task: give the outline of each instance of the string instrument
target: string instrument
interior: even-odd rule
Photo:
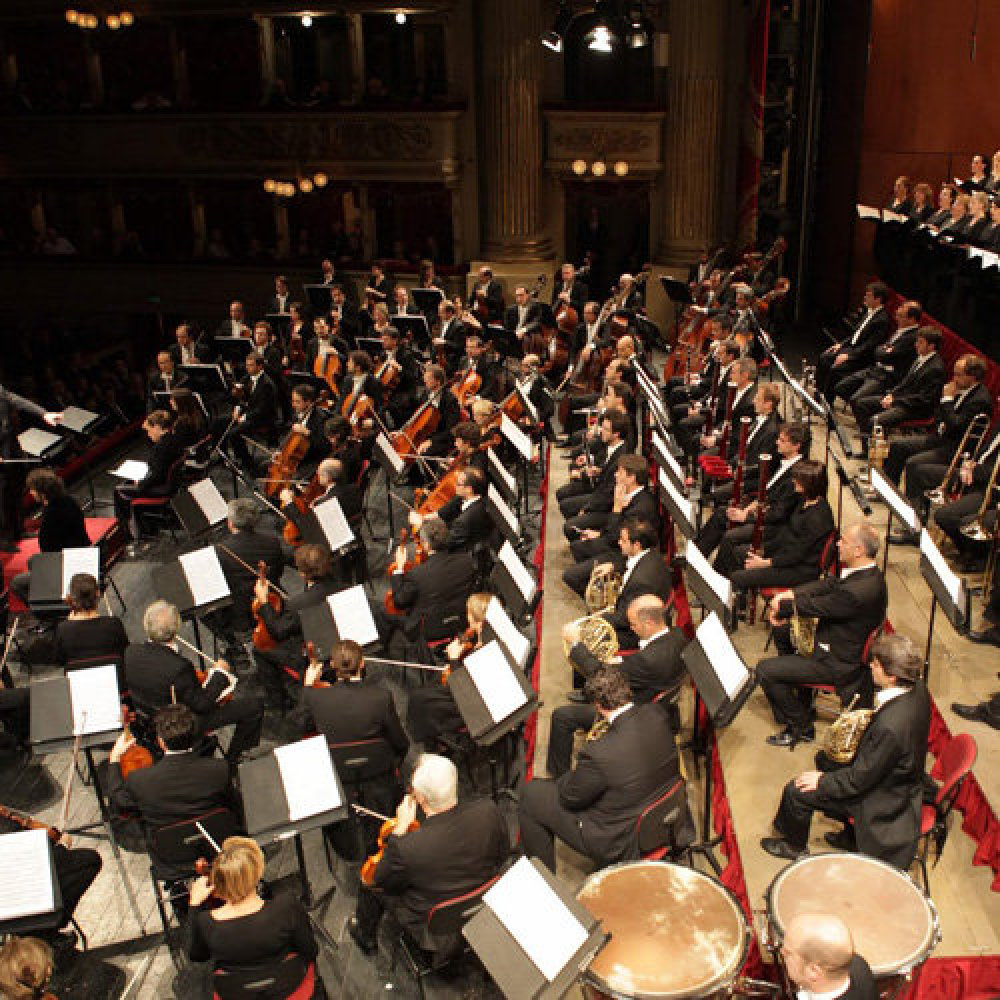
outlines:
[[[545,353],[548,340],[554,332],[553,327],[546,321],[548,313],[543,307],[538,329],[533,332],[524,336],[522,344],[522,353],[527,354],[535,354],[541,357]],[[528,292],[529,297],[532,302],[537,302],[541,289],[545,286],[547,278],[542,273]]]
[[[383,859],[389,836],[394,834],[397,822],[395,818],[383,816],[374,812],[352,804],[357,811],[383,820],[378,837],[376,852],[366,859],[362,866],[360,875],[362,884],[370,887],[374,885],[375,872],[378,865]],[[415,818],[406,832],[409,833],[421,828],[419,823]]]
[[[331,350],[325,353],[318,353],[313,364],[313,374],[324,381],[333,395],[339,395],[339,386],[343,373],[343,362],[337,350]]]
[[[415,535],[413,539],[414,543],[414,555],[412,560],[406,559],[401,566],[394,560],[387,569],[387,573],[391,576],[395,572],[407,573],[415,567],[423,563],[427,557],[427,553],[419,536]],[[395,603],[391,586],[385,595],[384,606],[387,613],[398,616],[404,613]],[[399,546],[405,549],[410,539],[410,533],[408,527],[401,530]]]
[[[433,515],[454,498],[457,492],[457,482],[459,473],[469,464],[465,455],[456,457],[445,473],[431,491],[427,492],[419,489],[415,493],[418,513],[425,518]]]
[[[462,407],[466,407],[472,398],[477,396],[482,386],[483,380],[481,374],[471,367],[464,372],[459,374],[458,379],[452,390]]]
[[[402,373],[402,366],[395,360],[386,356],[386,358],[375,372],[375,377],[382,386],[386,396],[396,389],[399,385]]]
[[[261,652],[272,650],[277,647],[278,643],[270,633],[260,612],[263,605],[255,596],[251,606],[256,623],[253,633],[253,644],[255,649]],[[280,595],[268,580],[267,563],[262,559],[258,564],[258,581],[268,585],[268,598],[267,603],[276,613],[280,613],[282,609],[282,600]]]
[[[282,488],[290,485],[295,476],[295,472],[308,453],[310,443],[309,436],[298,431],[291,431],[287,436],[281,447],[275,456],[268,470],[268,481],[265,485],[266,494],[272,497],[278,495]]]
[[[307,670],[311,667],[320,662],[314,642],[311,641],[306,644],[306,652],[308,663]],[[328,688],[332,686],[329,681],[323,680],[321,677],[316,680],[312,686],[316,688]],[[306,675],[303,672],[303,677]]]
[[[437,429],[440,422],[441,416],[439,408],[428,400],[421,404],[402,428],[390,435],[390,441],[401,458],[405,460],[416,456],[420,444],[429,439]]]
[[[293,331],[289,334],[289,338],[287,351],[288,365],[291,369],[298,370],[303,370],[306,366],[306,355],[303,336],[297,331]]]
[[[570,360],[572,337],[560,327],[550,339],[547,345],[547,356],[539,368],[540,373],[547,376],[564,372],[568,369]]]
[[[123,706],[122,721],[124,735],[133,741],[127,748],[122,755],[119,762],[123,779],[127,779],[131,773],[150,767],[154,764],[152,755],[148,749],[137,742],[130,730],[130,724],[135,718],[135,712]]]
[[[363,433],[362,425],[366,421],[375,419],[375,405],[373,399],[365,393],[361,393],[354,399],[353,403],[343,415],[349,419],[355,438]],[[344,401],[346,407],[348,401]]]
[[[751,543],[751,550],[760,554],[762,544],[764,521],[766,509],[767,483],[770,476],[771,455],[761,453],[759,461],[759,480],[756,501],[757,505],[755,513]]]
[[[782,276],[777,279],[775,286],[772,290],[766,293],[757,300],[757,305],[767,311],[773,302],[779,301],[786,296],[790,289],[790,280],[786,277]]]
[[[318,475],[314,474],[304,492],[296,494],[292,501],[292,505],[302,514],[306,514],[315,501],[323,493],[323,487],[319,480]],[[292,547],[297,547],[302,544],[303,540],[300,530],[294,521],[290,518],[287,519],[282,532],[284,540]]]
[[[479,634],[476,629],[470,626],[461,636],[461,645],[457,655],[452,659],[460,663],[467,656],[478,648],[481,643]],[[444,670],[441,675],[441,684],[446,687],[452,671],[450,663]]]
[[[0,804],[0,817],[5,819],[26,830],[37,829],[45,829],[49,840],[57,844],[63,835],[62,831],[41,821],[17,812]]]

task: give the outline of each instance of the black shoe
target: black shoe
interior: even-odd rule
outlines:
[[[979,644],[986,644],[1000,646],[1000,627],[994,626],[981,631],[970,630],[966,636],[969,640]]]
[[[787,727],[785,729],[767,737],[766,742],[772,746],[793,748],[799,743],[808,743],[813,742],[815,735],[815,731],[812,726],[801,733]]]
[[[377,949],[377,942],[375,938],[367,936],[362,930],[359,922],[356,916],[353,916],[347,921],[346,928],[349,934],[357,945],[365,954],[369,955],[374,954]]]
[[[764,851],[773,856],[785,860],[794,861],[808,854],[807,848],[797,848],[782,837],[766,837],[759,842]]]
[[[920,535],[916,532],[892,532],[889,536],[889,540],[892,544],[899,545],[907,545],[918,546],[920,539]]]
[[[981,703],[974,705],[966,705],[953,703],[951,707],[954,712],[960,717],[969,721],[973,721],[985,723],[995,729],[1000,729],[1000,719],[993,717],[989,711],[989,706],[985,703]]]
[[[566,697],[571,702],[579,704],[587,704],[587,699],[582,690],[575,689],[568,692]]]
[[[824,839],[828,845],[837,850],[849,852],[857,851],[855,838],[850,829],[845,827],[839,831],[825,833]]]

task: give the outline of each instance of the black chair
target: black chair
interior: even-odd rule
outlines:
[[[147,525],[151,524],[168,529],[174,542],[178,542],[176,528],[178,521],[170,502],[181,486],[186,458],[183,454],[169,468],[166,482],[161,492],[154,496],[135,498],[130,502],[137,530],[140,536],[145,534]]]
[[[284,1000],[304,988],[308,977],[312,975],[315,985],[308,997],[317,999],[327,996],[315,964],[307,961],[295,953],[290,953],[278,961],[250,965],[221,967],[214,970],[212,983],[215,996],[222,1000]]]
[[[640,813],[636,826],[637,842],[640,855],[644,860],[661,860],[665,857],[676,852],[685,853],[687,848],[677,848],[675,834],[676,826],[683,817],[688,807],[686,785],[683,778],[678,778],[673,785]]]

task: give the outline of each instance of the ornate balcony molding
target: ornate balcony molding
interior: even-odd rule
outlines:
[[[617,159],[629,162],[628,178],[654,179],[663,170],[663,132],[666,112],[588,111],[545,109],[543,113],[546,127],[545,156],[546,169],[560,176],[574,177],[571,164],[578,159],[591,163],[598,158],[605,159],[609,169]]]

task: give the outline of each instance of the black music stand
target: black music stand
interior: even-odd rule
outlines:
[[[322,315],[330,312],[332,308],[332,285],[304,283],[302,287],[310,308],[315,315]]]
[[[513,667],[526,674],[534,658],[535,644],[514,622],[498,598],[494,595],[488,603],[484,622],[483,641],[484,645],[495,638]]]
[[[406,464],[384,432],[380,430],[375,437],[372,448],[372,455],[384,471],[386,479],[386,497],[387,517],[389,528],[389,539],[393,539],[396,535],[392,496],[390,486],[401,478],[406,470]],[[374,535],[372,540],[382,540]]]
[[[501,416],[501,433],[513,447],[518,455],[522,481],[521,498],[523,502],[524,514],[526,519],[532,517],[529,484],[529,468],[533,455],[533,446],[530,436],[523,431],[508,415],[504,412]],[[524,396],[518,391],[519,398],[528,406]]]
[[[208,546],[181,556],[165,565],[154,567],[152,574],[153,591],[161,598],[176,606],[182,618],[191,621],[197,648],[203,652],[199,624],[199,617],[232,604],[232,596],[227,582],[224,595],[206,600],[203,590],[204,581],[200,574],[187,572],[185,565],[188,556],[195,556],[211,550],[218,573],[225,580],[218,553],[214,546]]]
[[[92,440],[97,430],[103,422],[105,418],[94,412],[75,406],[70,406],[63,410],[59,426],[63,429],[67,430],[79,436],[85,440]],[[93,463],[87,461],[84,465],[86,479],[90,496],[88,504],[84,505],[84,510],[94,510],[96,506],[96,498],[93,480]]]
[[[513,507],[518,504],[518,495],[519,491],[516,477],[509,472],[497,456],[492,447],[488,447],[486,452],[487,458],[487,472],[490,482],[494,484],[502,497],[509,506]]]
[[[508,868],[495,885],[484,895],[483,904],[462,929],[462,933],[494,982],[508,1000],[558,1000],[572,989],[580,975],[610,938],[599,922],[575,897],[569,888],[536,859],[521,858]],[[510,908],[499,917],[490,905],[492,889],[499,887],[498,892],[508,888],[505,882],[513,880],[517,887],[517,899],[526,898],[521,880],[526,874],[534,884],[531,896],[541,906],[557,906],[561,916],[568,917],[580,927],[578,937],[584,940],[573,952],[556,955],[553,964],[562,968],[557,973],[553,967],[545,975],[527,951],[543,943],[529,930],[522,930],[517,921],[519,913],[523,916],[525,907]],[[538,878],[548,899],[540,899],[537,890]]]
[[[490,587],[503,599],[504,605],[511,615],[524,621],[532,618],[543,594],[530,568],[524,564],[509,541],[505,540],[489,578]]]
[[[39,552],[32,558],[29,598],[29,608],[40,617],[64,617],[69,614],[70,609],[65,600],[69,581],[66,577],[65,569],[67,557],[64,549],[53,552]],[[73,550],[73,560],[78,566],[78,572],[89,572],[97,581],[101,581],[100,550],[96,545]]]
[[[660,488],[658,492],[671,520],[680,530],[685,539],[692,539],[697,532],[692,501],[683,497],[674,484],[670,475],[661,466],[658,478]]]
[[[488,484],[486,499],[488,512],[501,533],[515,548],[519,548],[522,543],[519,523],[517,517],[506,503],[492,482]]]
[[[431,337],[426,317],[422,315],[397,314],[390,317],[390,321],[399,332],[402,339],[408,338],[421,352],[429,353]]]
[[[190,536],[196,537],[211,530],[228,520],[228,508],[225,500],[215,484],[210,478],[204,478],[198,482],[182,489],[172,498],[171,505],[182,526]]]
[[[685,308],[694,304],[690,287],[686,281],[679,280],[666,275],[661,275],[659,279],[664,292],[673,305],[675,313],[674,321],[676,325]]]
[[[967,626],[970,620],[970,593],[963,578],[954,573],[950,568],[926,529],[920,534],[920,571],[931,591],[932,597],[925,650],[923,680],[929,684],[930,661],[936,612],[939,605],[955,629],[960,630]]]
[[[249,337],[226,335],[228,336],[217,336],[214,341],[219,354],[223,360],[232,364],[244,364],[247,356],[255,350],[253,340]]]
[[[328,596],[324,601],[302,609],[298,612],[305,643],[313,643],[317,654],[322,659],[328,658],[334,644],[343,639],[352,639],[369,652],[382,645],[369,599],[362,584],[358,584]]]
[[[702,620],[710,613],[716,614],[728,632],[735,629],[735,618],[733,606],[733,594],[731,582],[715,570],[698,547],[694,539],[688,539],[684,555],[685,564],[689,572],[687,581],[691,589],[702,603]]]
[[[748,668],[735,649],[718,616],[712,612],[699,626],[694,637],[680,654],[695,684],[697,693],[707,712],[711,726],[717,729],[726,727],[734,720],[757,684],[756,674]],[[689,849],[705,858],[717,875],[721,875],[721,869],[713,851],[722,841],[722,835],[713,836],[711,823],[712,811],[713,775],[711,742],[707,725],[705,731],[692,741],[692,751],[702,756],[704,763],[704,791],[701,828],[702,840],[691,845]],[[697,720],[698,706],[696,699],[695,710]]]
[[[218,364],[206,363],[196,363],[178,365],[178,371],[188,376],[188,387],[197,392],[204,394],[226,394],[228,390],[222,370]]]
[[[424,316],[435,313],[440,302],[444,300],[445,296],[443,291],[437,287],[427,288],[421,288],[415,287],[410,290],[410,293],[416,306]]]
[[[55,868],[52,842],[42,829],[10,832],[0,835],[0,852],[6,853],[18,841],[12,838],[39,837],[45,840],[48,871],[48,885],[52,900],[52,907],[36,908],[30,905],[27,910],[21,909],[21,915],[10,915],[0,921],[0,935],[29,935],[34,931],[55,929],[54,925],[63,907],[61,890]],[[16,879],[0,880],[0,904],[5,912],[11,905],[6,890],[17,890]],[[23,874],[32,881],[45,879],[45,870],[40,868],[36,870],[30,869]],[[83,945],[86,949],[86,938]]]
[[[332,554],[336,554],[354,543],[356,538],[343,513],[339,500],[334,497],[303,512],[294,509],[290,514],[290,518],[296,526],[305,542],[327,546]]]
[[[287,339],[290,330],[291,322],[291,317],[290,313],[269,312],[264,315],[266,320],[270,325],[275,335],[283,340]]]
[[[53,460],[67,443],[67,439],[42,428],[30,428],[17,435],[17,441],[23,453],[29,460],[28,464],[34,461],[47,463]]]

